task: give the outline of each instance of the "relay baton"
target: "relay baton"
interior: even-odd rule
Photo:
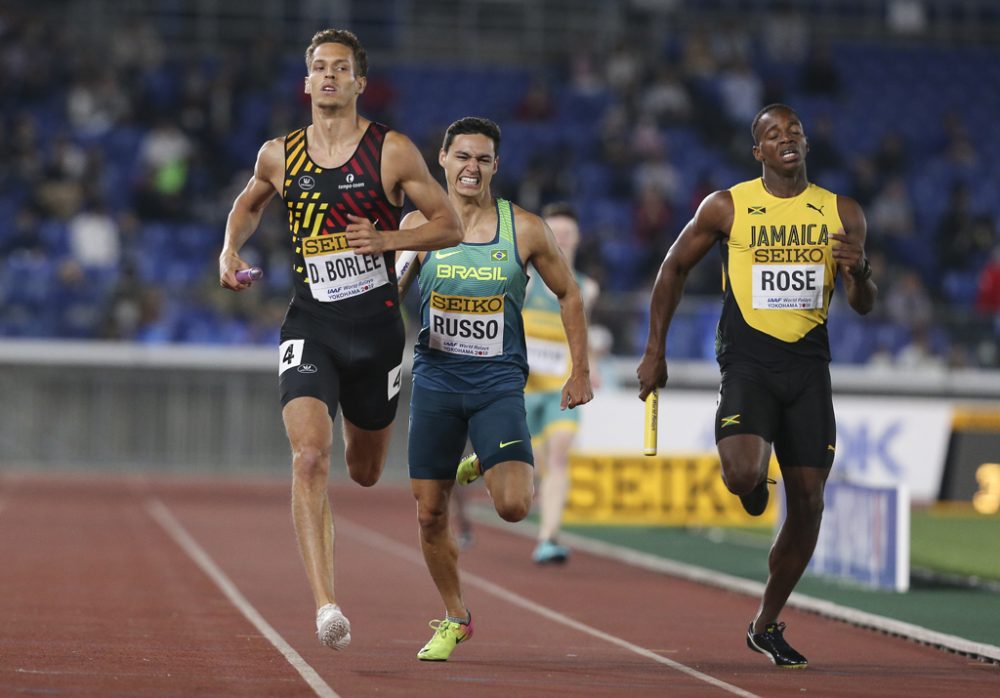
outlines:
[[[414,263],[417,259],[417,251],[407,250],[397,254],[395,264],[396,276],[401,298],[403,297],[411,284],[413,276],[417,268]]]
[[[235,275],[236,280],[240,283],[251,283],[260,280],[264,274],[261,268],[254,266],[247,269],[243,269],[236,272]]]
[[[645,397],[644,448],[644,455],[649,456],[653,456],[657,454],[658,401],[658,393],[656,387]]]
[[[417,252],[412,250],[407,250],[400,253],[396,258],[395,265],[397,280],[402,279],[409,268],[412,264],[417,255]]]

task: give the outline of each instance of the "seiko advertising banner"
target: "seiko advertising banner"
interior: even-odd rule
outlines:
[[[954,407],[949,400],[880,397],[834,396],[837,421],[837,439],[834,469],[839,477],[855,482],[878,486],[906,485],[915,504],[937,500],[941,485]],[[583,413],[576,448],[582,455],[591,452],[642,453],[644,405],[632,392],[604,390],[591,403],[581,408]],[[661,391],[659,403],[659,450],[661,454],[715,451],[714,430],[716,394],[706,391],[672,391],[668,388]]]

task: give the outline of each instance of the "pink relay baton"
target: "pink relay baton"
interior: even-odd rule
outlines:
[[[236,272],[235,275],[236,280],[241,283],[249,283],[260,280],[263,276],[262,268],[254,266],[247,269],[243,269]]]

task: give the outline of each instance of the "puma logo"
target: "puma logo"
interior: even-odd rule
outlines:
[[[825,206],[818,207],[810,203],[806,203],[806,207],[814,210],[818,212],[823,216],[824,215],[823,210]]]

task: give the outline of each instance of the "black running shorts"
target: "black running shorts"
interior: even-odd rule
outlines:
[[[825,361],[782,370],[770,370],[748,362],[729,362],[723,368],[715,427],[716,442],[733,434],[755,434],[772,444],[781,467],[815,467],[828,468],[832,466],[836,443],[836,428],[829,368]]]
[[[313,397],[326,402],[331,419],[335,419],[338,405],[342,408],[344,417],[357,427],[368,430],[377,430],[389,426],[395,417],[402,378],[401,364],[405,338],[401,316],[395,312],[384,321],[360,322],[324,318],[320,319],[293,305],[289,309],[281,330],[279,356],[279,384],[282,407],[296,397]]]

